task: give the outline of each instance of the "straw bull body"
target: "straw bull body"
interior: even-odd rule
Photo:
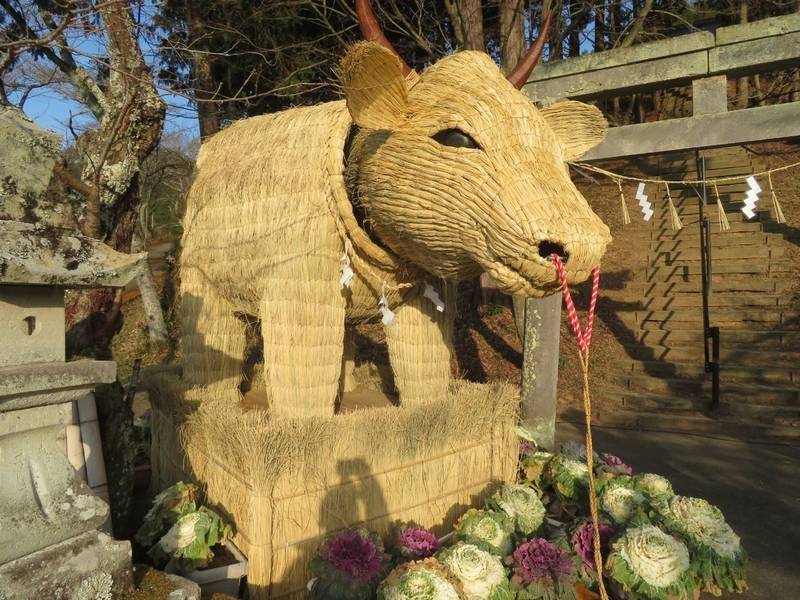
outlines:
[[[566,257],[569,282],[585,280],[610,240],[609,232],[571,182],[564,164],[602,140],[607,126],[596,108],[570,101],[539,110],[503,76],[486,54],[466,51],[447,57],[425,71],[410,90],[394,54],[373,42],[354,45],[341,64],[346,100],[242,120],[213,137],[202,146],[184,221],[182,275],[184,379],[188,384],[208,387],[235,398],[242,376],[246,321],[259,318],[264,345],[264,376],[272,414],[286,416],[331,415],[338,392],[347,390],[352,344],[345,339],[345,324],[378,316],[381,296],[396,313],[395,324],[385,327],[389,354],[402,404],[438,399],[445,394],[449,378],[449,334],[453,305],[441,313],[420,293],[424,284],[463,279],[485,271],[508,293],[541,297],[558,289],[558,280],[547,256],[554,251]],[[339,282],[346,254],[355,275],[348,289]],[[440,288],[446,302],[451,294]]]

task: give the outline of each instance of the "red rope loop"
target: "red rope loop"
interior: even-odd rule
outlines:
[[[551,257],[562,285],[561,288],[565,303],[568,319],[580,350],[585,352],[589,347],[591,343],[598,294],[599,290],[600,270],[599,266],[593,268],[592,273],[592,284],[590,300],[587,316],[586,329],[582,330],[575,306],[568,285],[564,266],[560,256],[554,253]]]

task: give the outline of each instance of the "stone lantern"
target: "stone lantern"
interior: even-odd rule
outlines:
[[[131,584],[131,543],[116,541],[109,535],[108,495],[93,394],[94,386],[116,380],[115,362],[87,360],[65,362],[64,289],[80,287],[122,287],[135,278],[146,256],[121,254],[100,242],[67,229],[15,220],[15,212],[25,212],[24,202],[36,197],[29,189],[22,190],[23,178],[15,179],[0,162],[0,376],[0,600],[112,598]],[[40,134],[29,121],[2,121],[8,114],[0,114],[0,138],[11,135],[17,145]],[[28,158],[26,175],[34,187],[30,174],[38,162]],[[49,161],[39,159],[46,173]]]

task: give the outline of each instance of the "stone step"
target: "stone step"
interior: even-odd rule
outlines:
[[[769,326],[775,329],[780,325],[785,325],[781,330],[789,330],[793,331],[798,329],[797,317],[795,312],[786,310],[753,308],[747,309],[718,308],[710,312],[711,324],[725,328],[725,326],[738,329],[751,329],[755,326]],[[660,328],[666,325],[675,326],[680,323],[697,326],[702,323],[702,315],[700,310],[635,310],[633,311],[617,311],[617,317],[623,322],[643,329]],[[652,327],[647,327],[649,322]]]
[[[728,365],[761,366],[791,366],[795,364],[800,364],[800,352],[784,349],[763,350],[753,349],[749,346],[741,346],[727,342],[721,331],[720,338],[720,362]],[[651,342],[645,342],[631,343],[627,342],[622,345],[630,358],[641,360],[676,362],[701,361],[705,357],[702,343],[689,344],[677,346],[669,346]]]
[[[728,276],[741,276],[745,275],[767,277],[771,275],[785,276],[793,270],[791,263],[783,261],[764,261],[758,262],[742,260],[723,262],[712,261],[712,279],[719,279]],[[699,281],[701,277],[701,263],[699,262],[670,265],[650,266],[632,271],[632,280],[650,283],[665,283]]]
[[[752,384],[784,384],[791,383],[800,387],[800,365],[783,367],[773,366],[741,366],[722,363],[720,367],[720,377],[726,381],[740,381]],[[660,377],[709,377],[704,370],[704,365],[698,361],[669,363],[662,361],[641,361],[626,359],[615,361],[614,366],[622,375],[629,374],[643,374]]]
[[[727,417],[703,415],[692,416],[684,415],[674,415],[663,412],[631,412],[622,410],[610,404],[608,408],[596,409],[594,421],[596,425],[648,431],[659,431],[712,436],[740,441],[796,445],[800,440],[800,427],[786,425],[768,424]],[[573,420],[578,421],[580,417],[576,415]]]
[[[634,214],[632,217],[631,231],[624,231],[624,234],[632,240],[639,238],[649,241],[667,241],[674,240],[695,239],[699,238],[699,226],[691,227],[685,227],[679,230],[673,230],[668,227],[653,227],[652,225],[639,221],[634,221]],[[723,236],[733,233],[760,232],[764,231],[762,223],[755,221],[748,222],[734,222],[730,223],[730,229],[724,232],[718,233],[716,223],[712,234],[712,240],[718,236]]]
[[[800,438],[800,407],[764,405],[741,402],[736,399],[728,400],[721,396],[718,408],[712,411],[710,407],[711,398],[710,393],[704,397],[693,397],[653,394],[608,388],[601,392],[606,400],[606,406],[611,409],[616,403],[619,413],[630,412],[638,415],[649,414],[656,414],[686,418],[701,418],[713,415],[722,420],[733,420],[738,423],[760,424],[776,426],[793,427],[797,429],[798,438]]]
[[[726,212],[727,219],[731,227],[735,224],[755,223],[769,220],[769,215],[765,214],[760,217],[757,215],[752,218],[746,216],[738,210],[733,212]],[[674,231],[672,228],[672,222],[670,213],[666,209],[657,211],[652,220],[655,227],[670,231]],[[698,230],[700,219],[698,213],[690,214],[679,213],[683,229],[693,229]],[[716,209],[705,214],[713,227],[712,238],[717,234],[721,236],[725,235],[730,230],[720,231]]]
[[[752,260],[765,261],[785,256],[785,247],[781,246],[774,247],[768,246],[748,245],[750,246],[730,246],[711,249],[712,264],[734,260]],[[682,248],[674,251],[658,250],[651,250],[649,257],[650,264],[689,263],[701,260],[702,256],[699,248],[682,249]]]
[[[688,294],[701,294],[701,284],[699,276],[687,282],[651,283],[632,280],[625,283],[621,289],[608,289],[602,294],[620,293],[624,292],[629,300],[634,294],[639,297],[652,296],[662,296]],[[757,292],[767,294],[775,294],[783,292],[792,283],[784,279],[764,278],[752,278],[712,277],[712,297],[718,293],[739,292]]]
[[[720,334],[721,342],[730,345],[746,344],[751,347],[793,351],[800,351],[800,331],[774,331],[722,330]],[[680,330],[676,331],[660,330],[639,331],[634,334],[632,342],[642,344],[666,346],[670,347],[694,344],[702,344],[704,336],[702,329],[698,328],[697,330]]]
[[[779,307],[789,305],[792,300],[789,296],[741,293],[711,293],[708,303],[709,307],[753,307],[757,306],[766,307]],[[653,296],[642,298],[639,302],[642,309],[655,310],[666,310],[683,308],[700,310],[703,304],[702,295],[698,289],[697,293],[691,294],[675,294],[666,297],[660,296]]]
[[[623,390],[626,394],[635,393],[656,394],[689,399],[700,398],[704,400],[711,397],[712,384],[710,374],[703,379],[669,378],[657,377],[641,374],[629,374],[616,379],[612,387]],[[740,403],[794,409],[800,412],[800,387],[789,385],[765,385],[726,380],[720,377],[720,394],[721,402],[730,403]]]
[[[761,247],[785,247],[786,243],[782,235],[759,232],[750,232],[736,233],[724,232],[724,234],[712,235],[711,247],[713,253],[715,249],[735,247],[740,248],[756,246]],[[689,250],[700,250],[700,240],[698,235],[695,239],[675,240],[649,240],[647,244],[651,252]]]

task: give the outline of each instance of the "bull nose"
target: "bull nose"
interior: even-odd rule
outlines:
[[[563,245],[557,242],[547,240],[539,243],[538,250],[539,256],[546,259],[550,258],[552,254],[556,254],[561,258],[563,263],[567,263],[569,259],[569,254],[565,249]]]

